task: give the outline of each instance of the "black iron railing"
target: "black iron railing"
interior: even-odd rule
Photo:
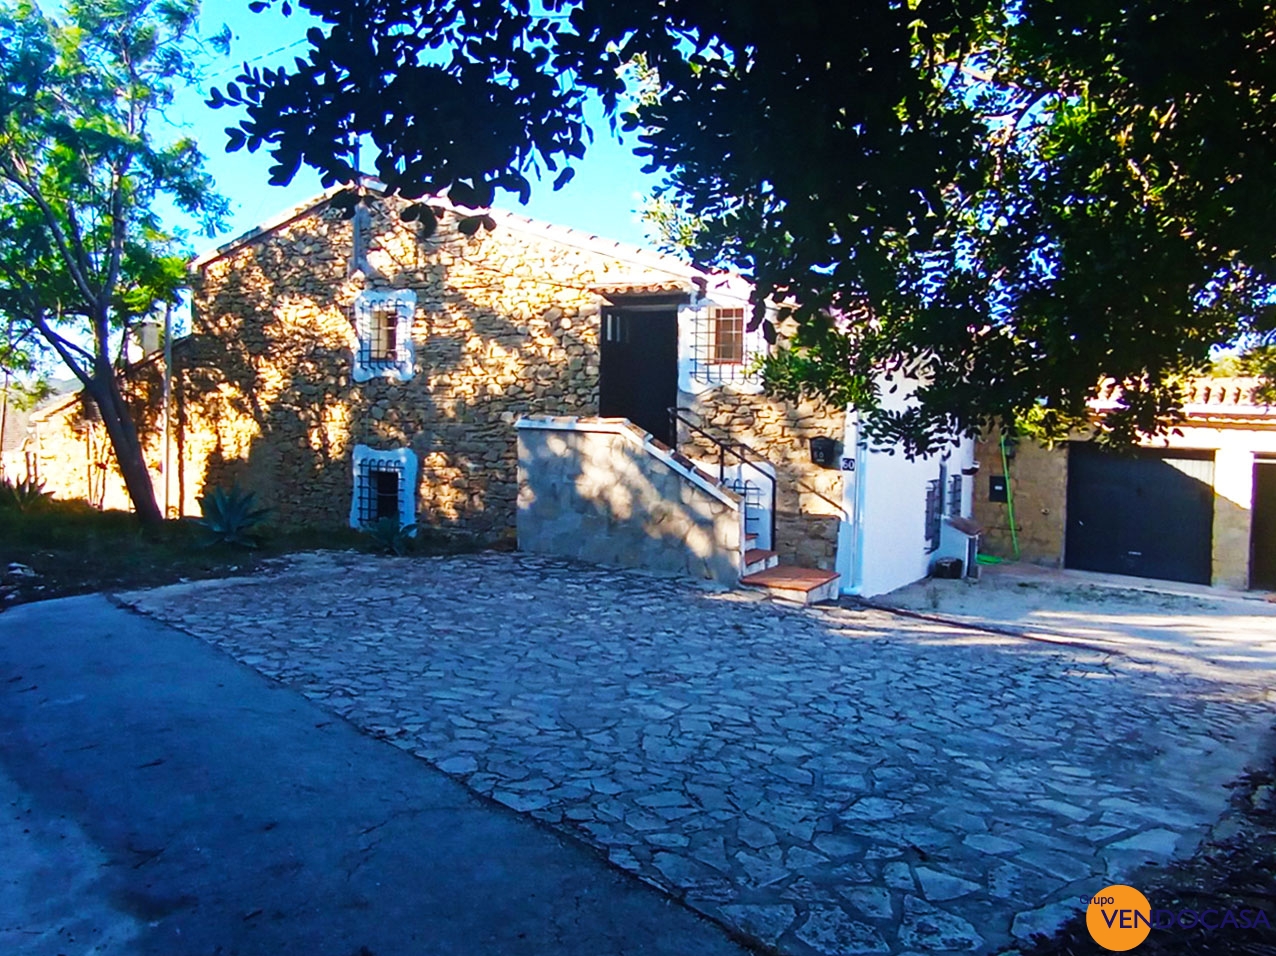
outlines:
[[[774,550],[776,545],[777,480],[775,475],[762,466],[768,461],[744,443],[721,440],[687,417],[695,413],[690,409],[672,406],[668,411],[670,418],[670,433],[676,450],[679,444],[679,427],[684,426],[692,433],[702,438],[715,448],[717,458],[719,484],[727,484],[727,463],[729,457],[762,476],[770,490],[770,534],[769,547]],[[749,501],[747,490],[748,482],[744,481],[741,488],[745,502],[747,522],[747,508]]]

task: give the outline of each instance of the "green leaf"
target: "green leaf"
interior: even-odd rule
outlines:
[[[570,182],[574,178],[576,170],[572,167],[565,167],[556,177],[553,182],[552,187],[554,191],[558,191]]]
[[[189,253],[177,236],[163,228],[159,210],[170,206],[194,216],[210,233],[224,224],[229,204],[214,189],[197,144],[160,121],[162,109],[197,77],[196,6],[183,0],[110,0],[109,4],[72,2],[47,15],[31,4],[0,2],[0,155],[21,157],[21,163],[0,164],[0,314],[7,325],[6,337],[63,364],[81,381],[88,381],[96,401],[123,404],[117,365],[121,335],[139,318],[174,300],[189,280],[184,267]],[[132,482],[137,513],[148,522],[162,519],[148,483]],[[138,447],[114,447],[120,470],[144,476],[147,466]],[[13,369],[25,361],[22,350],[1,349]],[[68,348],[52,349],[64,339],[88,347],[89,355]],[[226,104],[222,92],[213,88],[207,102],[212,108]]]
[[[381,174],[409,202],[450,183],[450,201],[476,214],[493,204],[497,185],[526,202],[533,171],[562,189],[593,140],[585,104],[596,100],[660,186],[645,218],[658,243],[697,263],[750,276],[758,295],[791,307],[791,342],[763,326],[780,357],[763,370],[767,387],[855,405],[913,451],[996,418],[1055,423],[1080,420],[1100,378],[1111,378],[1140,398],[1130,424],[1101,425],[1120,439],[1155,434],[1172,422],[1175,382],[1208,366],[1213,349],[1261,338],[1276,291],[1276,136],[1276,74],[1272,70],[1273,7],[1269,0],[1136,0],[1122,4],[1021,0],[871,0],[847,4],[794,0],[782,8],[756,0],[717,4],[670,0],[479,3],[443,0],[423,8],[397,0],[326,0],[307,55],[288,69],[239,77],[249,150],[265,145],[283,168],[302,155],[327,185],[349,181],[351,131],[375,141]],[[905,369],[925,382],[908,412],[884,413],[875,381]],[[79,128],[59,139],[68,151],[113,130]],[[466,216],[458,225],[467,236],[485,227]]]

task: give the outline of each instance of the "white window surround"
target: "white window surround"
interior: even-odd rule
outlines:
[[[352,376],[355,382],[365,382],[377,378],[387,378],[399,381],[408,381],[415,375],[415,356],[411,334],[416,308],[416,294],[411,290],[372,290],[360,292],[356,297],[353,310],[357,341],[354,351]],[[395,355],[393,359],[371,359],[371,349],[374,335],[373,323],[378,307],[392,306],[398,315],[395,333]]]
[[[680,307],[678,315],[679,390],[691,394],[698,394],[714,389],[726,387],[741,393],[759,393],[763,390],[760,382],[744,379],[723,382],[712,374],[713,363],[706,363],[706,356],[697,354],[697,343],[712,345],[712,327],[716,309],[744,308],[746,329],[751,317],[753,308],[746,295],[738,296],[711,293],[697,298],[691,303]],[[759,354],[766,354],[769,348],[760,326],[757,330],[743,332],[743,365],[748,367]]]
[[[352,459],[353,469],[353,485],[349,520],[351,527],[358,529],[364,527],[360,512],[361,500],[371,492],[366,487],[372,472],[380,470],[397,470],[400,476],[400,507],[399,522],[401,527],[415,523],[416,492],[418,469],[418,456],[409,448],[377,449],[361,444],[355,446]],[[387,466],[381,469],[376,466]]]

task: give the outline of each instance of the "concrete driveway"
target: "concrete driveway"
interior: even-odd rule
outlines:
[[[1250,762],[1269,758],[1273,701],[1262,683],[1081,647],[1053,645],[873,611],[797,609],[663,579],[514,554],[414,560],[335,555],[305,557],[277,574],[168,588],[128,597],[139,610],[208,641],[285,686],[449,774],[471,790],[605,853],[610,862],[752,940],[792,954],[1012,952],[1018,941],[1055,928],[1083,897],[1191,847],[1226,805],[1226,785]]]
[[[719,928],[608,865],[596,852],[476,796],[426,763],[361,733],[348,723],[203,643],[93,596],[22,606],[0,616],[0,952],[8,956],[104,954],[170,956],[345,956],[611,954],[744,956]]]
[[[981,626],[991,626],[1043,639],[1088,645],[1176,670],[1222,679],[1271,685],[1276,669],[1276,605],[1261,594],[1104,574],[1042,568],[1026,564],[1009,563],[982,568],[980,580],[924,580],[877,599],[876,603]]]

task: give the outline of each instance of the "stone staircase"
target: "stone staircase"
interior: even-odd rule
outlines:
[[[752,470],[754,486],[768,480],[775,483],[774,469],[770,469],[759,455],[746,445],[724,441],[710,434],[687,417],[691,413],[686,409],[669,409],[675,435],[680,424],[717,447],[717,462],[695,461],[695,466],[706,475],[713,475],[716,469],[718,485],[741,495],[744,516],[745,534],[739,584],[743,587],[762,591],[776,599],[805,605],[836,601],[840,595],[839,576],[836,572],[781,565],[778,552],[768,547],[759,547],[759,541],[765,533],[763,544],[774,545],[772,517],[774,510],[774,496],[767,494],[772,508],[764,509],[747,492],[748,480],[741,475],[747,468],[740,464],[731,469],[737,476],[733,479],[727,479],[727,457],[733,456]]]
[[[840,595],[839,576],[836,572],[781,565],[776,551],[753,547],[758,535],[750,534],[746,538],[740,585],[746,588],[760,590],[777,599],[805,605],[836,601]]]

